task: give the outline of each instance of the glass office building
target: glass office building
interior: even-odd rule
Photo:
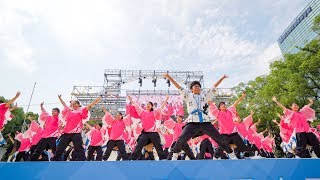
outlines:
[[[278,44],[281,50],[282,54],[292,54],[297,52],[300,50],[296,47],[302,47],[314,39],[319,37],[319,35],[311,30],[312,27],[314,19],[317,15],[320,15],[320,0],[312,0],[301,12],[293,21],[282,34],[279,38],[278,40]]]

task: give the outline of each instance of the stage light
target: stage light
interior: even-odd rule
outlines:
[[[154,87],[156,87],[156,85],[157,79],[155,77],[152,81],[153,84],[154,82]]]
[[[138,81],[140,85],[141,88],[142,86],[142,79],[140,78],[139,77],[139,81]]]

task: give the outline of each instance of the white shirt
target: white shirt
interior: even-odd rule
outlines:
[[[180,94],[183,98],[187,105],[188,114],[189,114],[188,118],[185,120],[188,122],[200,122],[199,113],[194,111],[200,110],[201,115],[202,113],[203,122],[210,122],[210,119],[208,115],[209,108],[208,105],[208,101],[213,99],[214,95],[214,88],[208,89],[210,90],[203,91],[199,94],[188,93],[185,89],[181,88],[179,91]]]

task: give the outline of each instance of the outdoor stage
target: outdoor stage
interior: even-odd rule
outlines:
[[[118,162],[114,161],[102,162],[34,162],[0,163],[0,167],[1,179],[52,179],[56,180],[69,179],[85,179],[89,180],[98,179],[181,179],[267,179],[277,179],[281,180],[292,179],[320,179],[320,159],[261,159],[259,160],[207,160],[185,161],[130,161]]]

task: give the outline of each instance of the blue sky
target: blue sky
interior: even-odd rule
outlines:
[[[260,75],[267,74],[270,61],[281,54],[276,42],[279,36],[310,0],[261,0],[257,1],[247,0],[143,0],[134,1],[128,0],[58,0],[54,1],[44,0],[0,0],[0,47],[1,81],[0,95],[9,98],[13,96],[18,89],[23,93],[17,103],[25,107],[28,102],[34,81],[37,84],[32,104],[38,104],[42,101],[53,103],[57,102],[57,94],[61,94],[68,100],[74,85],[103,85],[103,73],[106,68],[126,69],[167,70],[203,70],[205,74],[205,82],[207,87],[225,73],[231,77],[223,83],[221,87],[233,87],[239,83],[251,80]],[[31,106],[32,111],[39,112],[39,106]],[[47,107],[58,106],[54,104]]]

